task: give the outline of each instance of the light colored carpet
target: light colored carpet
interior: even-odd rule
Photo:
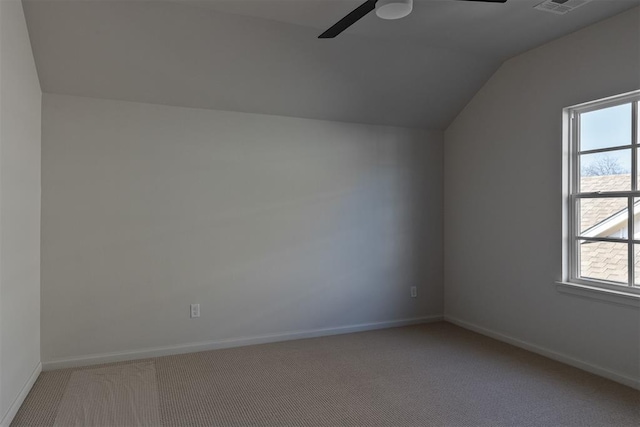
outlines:
[[[63,396],[59,405],[54,423],[54,427],[85,426],[116,426],[121,425],[156,426],[160,424],[157,383],[156,378],[155,366],[153,361],[135,363],[75,371],[71,375]]]
[[[155,366],[161,426],[243,425],[250,426],[317,426],[321,425],[402,426],[636,426],[640,425],[640,393],[630,388],[446,323],[432,324],[165,357],[146,360]],[[64,409],[65,391],[71,386],[74,373],[97,369],[93,367],[43,372],[14,420],[13,426],[53,425]],[[112,367],[143,363],[137,361],[106,365]],[[136,419],[129,419],[121,425],[136,425]]]

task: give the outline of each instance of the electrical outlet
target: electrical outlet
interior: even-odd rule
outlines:
[[[191,304],[190,309],[190,317],[192,318],[196,318],[200,317],[200,305],[198,304]]]
[[[412,286],[410,289],[410,294],[412,298],[416,298],[417,296],[417,288],[416,286]]]

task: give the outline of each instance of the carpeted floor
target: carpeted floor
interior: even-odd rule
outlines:
[[[313,426],[323,425],[398,426],[624,426],[640,426],[640,392],[616,383],[446,323],[424,325],[189,354],[82,368],[42,372],[11,426],[128,425],[198,426],[218,425]]]

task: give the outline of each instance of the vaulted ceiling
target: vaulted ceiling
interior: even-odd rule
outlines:
[[[414,0],[414,13],[398,21],[383,21],[371,13],[335,39],[316,39],[319,34],[363,1],[342,0],[23,0],[28,26],[43,92],[172,105],[376,124],[444,129],[505,59],[640,4],[640,0],[596,0],[562,16],[538,11],[532,8],[543,0],[511,0],[504,4],[477,3],[453,0]]]

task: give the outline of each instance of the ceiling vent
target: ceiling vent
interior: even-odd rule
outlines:
[[[592,1],[593,0],[547,0],[534,7],[535,9],[546,12],[563,15],[579,7]]]

